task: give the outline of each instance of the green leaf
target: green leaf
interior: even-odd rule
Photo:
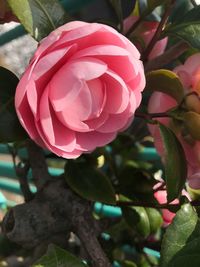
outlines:
[[[167,35],[172,35],[181,39],[185,41],[194,48],[198,49],[199,51],[200,47],[200,41],[199,37],[200,31],[200,6],[197,6],[185,14],[182,18],[178,20],[178,23],[171,24],[170,26],[166,28],[165,33]]]
[[[148,216],[144,207],[126,207],[122,208],[123,215],[129,227],[136,231],[142,236],[146,238],[146,237],[150,235],[150,224]]]
[[[187,162],[186,160],[184,151],[179,141],[176,136],[172,131],[172,130],[163,125],[164,124],[159,123],[159,126],[162,139],[164,147],[164,156],[165,168],[165,172],[167,191],[167,198],[169,202],[180,196],[182,190],[186,180],[187,174]]]
[[[137,162],[131,161],[127,161],[124,167],[120,172],[118,177],[119,183],[118,187],[119,193],[129,198],[134,200],[135,198],[149,202],[149,197],[153,202],[153,193],[152,189],[155,183],[155,179],[146,171],[142,169],[139,164],[137,166]],[[147,199],[148,196],[148,201]]]
[[[119,22],[122,22],[123,20],[122,5],[121,0],[109,0],[109,1],[113,8],[118,18]]]
[[[190,204],[185,204],[177,213],[172,223],[168,228],[166,232],[162,243],[161,252],[161,267],[189,267],[187,266],[195,267],[199,267],[200,261],[200,222],[198,218],[197,214],[194,209]]]
[[[149,221],[150,225],[150,231],[152,234],[156,233],[161,226],[162,226],[163,222],[162,216],[160,212],[156,209],[152,208],[147,208],[145,209],[148,216]]]
[[[170,96],[175,99],[178,103],[180,103],[184,96],[184,89],[182,84],[179,78],[174,72],[164,69],[161,69],[153,71],[147,73],[146,80],[146,90],[151,90],[152,92],[156,91],[164,93]]]
[[[2,67],[0,67],[0,89],[1,87],[0,94],[0,142],[11,142],[16,141],[23,140],[28,137],[27,136],[20,123],[19,122],[17,115],[15,111],[14,102],[14,97],[16,88],[19,80],[18,79],[12,72]]]
[[[120,263],[122,267],[137,267],[137,266],[134,262],[127,260],[123,261],[120,262]]]
[[[33,267],[86,267],[86,265],[84,264],[77,258],[70,253],[65,250],[60,248],[57,246],[53,245],[49,245],[47,253],[39,260],[38,261]]]
[[[70,187],[78,194],[84,198],[89,199],[87,200],[97,201],[109,204],[115,204],[115,194],[114,190],[110,181],[105,174],[95,167],[84,162],[80,162],[70,161],[69,162],[66,166],[65,170],[65,174],[66,180]]]
[[[17,17],[25,28],[35,39],[39,41],[43,38],[47,36],[50,32],[54,30],[58,27],[69,21],[69,18],[64,10],[58,0],[7,0],[12,10]]]

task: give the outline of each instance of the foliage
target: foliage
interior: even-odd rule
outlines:
[[[146,86],[144,90],[142,103],[135,114],[135,118],[127,131],[119,134],[112,143],[85,154],[76,159],[61,159],[45,150],[45,158],[55,166],[62,166],[62,173],[58,178],[53,176],[40,188],[37,183],[37,175],[45,179],[41,163],[36,173],[32,162],[28,137],[18,120],[14,104],[14,96],[19,79],[7,69],[0,66],[0,142],[8,144],[23,193],[27,190],[25,181],[30,167],[38,191],[35,195],[29,192],[31,196],[26,204],[39,202],[46,212],[41,217],[49,216],[54,224],[54,216],[60,212],[53,205],[57,201],[52,188],[49,207],[45,202],[49,197],[44,188],[57,180],[62,181],[63,188],[71,192],[68,202],[73,208],[74,198],[78,200],[77,205],[69,215],[70,226],[44,242],[39,250],[44,254],[33,266],[38,267],[73,267],[94,266],[92,256],[96,248],[92,244],[101,244],[103,257],[105,253],[112,264],[117,267],[187,267],[191,266],[198,267],[200,263],[200,256],[199,192],[200,187],[194,188],[196,201],[192,200],[188,193],[193,191],[188,185],[190,176],[195,173],[199,174],[200,106],[200,67],[193,71],[190,80],[190,70],[180,69],[173,70],[194,53],[200,51],[200,6],[194,1],[176,1],[170,0],[162,1],[146,0],[128,1],[113,0],[99,1],[87,1],[87,5],[73,14],[66,9],[66,1],[52,0],[7,0],[11,10],[28,33],[39,42],[58,27],[70,21],[76,20],[93,21],[93,16],[99,15],[95,21],[111,25],[120,32],[128,37],[140,50],[146,74]],[[154,93],[176,104],[167,106],[165,112],[148,113],[148,106]],[[164,39],[168,37],[168,45],[152,59],[142,55],[149,55],[153,48]],[[9,255],[22,253],[25,258],[27,254],[18,247],[11,248],[10,243],[0,254],[3,259]],[[13,220],[14,211],[11,216],[6,217],[9,227],[4,230],[12,241]],[[56,223],[64,227],[68,223],[63,219],[66,215],[66,203],[63,199],[62,215]],[[37,216],[32,216],[31,231],[37,233]],[[129,16],[133,16],[134,20],[127,31],[124,21]],[[23,157],[19,152],[21,148],[27,148],[30,155]],[[200,62],[196,60],[188,65],[193,70]],[[162,199],[156,199],[156,191],[166,194]],[[84,235],[76,226],[81,218]],[[155,137],[155,145],[162,157],[159,158],[152,141],[152,136]],[[138,76],[126,83],[136,83],[142,78]],[[149,30],[153,34],[151,40],[146,40],[146,34]],[[95,202],[101,202],[101,211],[95,209]],[[171,216],[169,222],[165,223],[164,212]],[[0,236],[0,244],[7,244],[8,240]],[[80,1],[71,1],[71,5],[81,6]],[[91,229],[93,239],[89,238],[83,242]],[[86,204],[85,210],[78,209],[78,205]],[[30,257],[34,258],[37,253],[28,251]],[[49,223],[44,226],[43,232],[50,228]],[[59,245],[50,245],[46,253],[47,244],[51,242]],[[47,49],[54,51],[55,47],[51,44]],[[60,50],[65,46],[60,42]],[[138,102],[139,97],[132,92]],[[102,267],[100,258],[99,265],[94,267]],[[96,6],[102,8],[96,12]],[[161,252],[161,259],[156,255]],[[157,69],[155,63],[162,67]],[[157,101],[154,105],[160,107]],[[65,197],[62,190],[61,197]],[[91,251],[87,249],[89,243]],[[56,135],[53,140],[56,144]],[[42,131],[38,125],[38,131]]]

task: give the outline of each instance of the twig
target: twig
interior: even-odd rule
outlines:
[[[136,111],[135,116],[141,118],[148,120],[152,120],[154,118],[160,118],[167,117],[171,117],[171,115],[166,112],[156,113],[145,113],[137,112]]]
[[[171,208],[175,209],[179,209],[181,205],[181,203],[175,204],[165,203],[161,204],[157,203],[144,202],[140,201],[117,201],[116,206],[123,207],[128,207],[132,206],[143,207],[151,208],[164,209],[171,209]],[[195,201],[191,201],[190,204],[195,207],[199,207],[200,205],[200,200],[193,200]]]
[[[182,41],[173,46],[169,49],[163,54],[157,57],[152,60],[147,62],[145,65],[145,71],[147,72],[161,68],[172,62],[175,58],[176,59],[182,54],[189,48],[189,46],[186,42],[182,42]]]
[[[177,208],[177,210],[180,206],[180,204],[175,204],[163,203],[165,204],[154,203],[139,201],[117,201],[116,206],[123,207],[132,207],[130,206],[142,207],[153,208],[162,209]],[[200,206],[200,203],[199,204]]]
[[[137,21],[133,24],[127,32],[125,36],[127,37],[131,37],[129,36],[135,31],[138,26],[139,28],[139,26],[143,20],[144,18],[144,16],[140,16]]]
[[[144,52],[142,56],[142,60],[145,62],[146,62],[148,57],[152,50],[154,46],[158,40],[162,32],[163,28],[167,21],[172,9],[175,2],[174,0],[171,0],[171,2],[167,7],[160,22],[156,31],[154,35]]]

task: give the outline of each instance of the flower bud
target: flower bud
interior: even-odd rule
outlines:
[[[188,179],[187,191],[188,191],[192,199],[196,199],[200,197],[200,172],[196,173],[190,176]]]
[[[185,113],[183,119],[184,117],[184,123],[186,128],[192,137],[197,140],[200,140],[200,114],[197,113],[192,111],[191,111]]]
[[[186,96],[185,100],[185,104],[187,109],[193,111],[197,113],[200,113],[200,100],[197,94],[191,94],[187,96]]]

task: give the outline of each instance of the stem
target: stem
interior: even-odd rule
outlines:
[[[167,209],[174,208],[179,209],[182,204],[179,203],[177,204],[163,203],[165,204],[154,203],[150,203],[139,201],[117,201],[116,206],[123,207],[128,207],[132,206],[143,207],[152,208],[163,209]],[[190,202],[189,202],[192,206],[197,207],[199,207],[200,205],[200,200],[194,200]]]
[[[171,62],[172,60],[176,59],[182,54],[189,48],[189,46],[186,42],[182,42],[182,41],[173,46],[169,49],[163,54],[150,61],[147,62],[145,66],[145,71],[147,72],[161,68],[164,66],[165,66]]]
[[[117,201],[116,206],[123,207],[128,207],[132,206],[141,207],[153,208],[162,209],[179,208],[180,206],[180,204],[171,204],[167,203],[161,204],[157,203],[153,203],[138,201]],[[200,201],[199,204],[200,206]]]
[[[167,117],[171,117],[171,115],[166,112],[156,113],[145,113],[147,114],[143,113],[137,112],[136,111],[135,116],[138,117],[148,120],[152,120],[154,118],[160,118]]]
[[[129,36],[133,33],[132,32],[136,30],[136,28],[140,25],[144,18],[144,16],[140,16],[142,17],[139,17],[137,21],[133,24],[127,32],[125,36],[127,37],[131,37]]]
[[[160,23],[159,24],[157,29],[153,37],[147,47],[142,56],[142,61],[147,61],[148,57],[152,50],[159,38],[162,32],[163,28],[165,25],[171,12],[173,6],[175,2],[174,0],[171,0],[170,4],[167,7],[164,13]]]

